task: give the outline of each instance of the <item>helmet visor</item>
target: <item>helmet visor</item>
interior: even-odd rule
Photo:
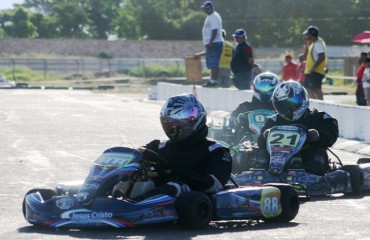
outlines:
[[[284,100],[273,102],[274,107],[278,113],[279,114],[285,118],[291,121],[294,120],[294,115],[297,110],[301,107],[303,100],[300,95],[296,95],[294,98],[289,98]]]
[[[192,116],[188,117],[189,118],[178,119],[173,117],[173,116],[169,117],[167,116],[163,116],[159,119],[161,120],[162,127],[167,136],[172,140],[179,140],[179,138],[183,138],[186,137],[187,133],[191,134],[192,130],[193,129],[191,129],[196,118]]]

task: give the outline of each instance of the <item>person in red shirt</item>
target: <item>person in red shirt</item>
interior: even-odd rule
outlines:
[[[364,94],[364,90],[362,84],[362,79],[365,68],[365,63],[364,63],[367,56],[367,54],[366,52],[362,52],[359,59],[359,65],[357,69],[356,78],[356,92],[355,90],[356,97],[356,101],[357,105],[362,106],[367,106],[367,102],[365,99]]]
[[[297,67],[298,65],[292,61],[292,56],[289,54],[285,56],[285,63],[282,68],[282,75],[281,79],[284,81],[291,80],[297,80]]]

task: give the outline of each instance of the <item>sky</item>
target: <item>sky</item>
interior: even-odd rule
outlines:
[[[0,10],[8,9],[12,9],[13,8],[13,4],[17,3],[20,4],[21,4],[25,1],[23,0],[0,0]]]

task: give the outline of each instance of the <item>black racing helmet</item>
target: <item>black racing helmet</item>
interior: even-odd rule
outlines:
[[[194,95],[190,94],[183,94],[181,95],[173,96],[166,101],[161,110],[160,115],[160,119],[164,133],[168,136],[170,140],[177,141],[181,141],[190,137],[197,133],[205,127],[206,123],[206,112],[203,106],[200,102]]]
[[[281,83],[280,78],[275,74],[271,72],[264,72],[259,74],[255,77],[253,81],[254,95],[256,98],[262,102],[271,102],[272,100],[272,96],[273,92],[277,85]]]
[[[272,102],[275,109],[278,114],[285,119],[289,121],[295,121],[299,119],[304,114],[307,109],[309,105],[309,98],[306,89],[298,82],[293,80],[289,80],[282,83],[278,85],[275,89],[273,93],[273,97]]]

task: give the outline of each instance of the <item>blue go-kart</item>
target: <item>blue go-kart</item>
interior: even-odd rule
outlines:
[[[370,159],[364,158],[358,160],[357,164],[348,165],[344,165],[337,156],[333,153],[337,160],[330,159],[327,174],[320,176],[306,172],[303,168],[302,161],[300,154],[301,149],[308,146],[306,143],[307,135],[307,130],[300,126],[275,126],[270,130],[266,140],[267,149],[270,155],[269,163],[264,168],[258,167],[252,167],[248,170],[241,173],[233,178],[238,184],[244,186],[261,186],[267,183],[286,183],[295,186],[299,194],[307,197],[312,196],[327,195],[339,193],[358,195],[365,191],[370,189]]]
[[[157,195],[143,200],[142,195],[155,187],[153,181],[158,175],[158,169],[166,165],[166,161],[155,153],[147,149],[138,150],[125,147],[115,147],[107,150],[94,162],[88,175],[84,182],[79,184],[63,183],[57,184],[55,189],[32,189],[25,195],[23,203],[23,213],[26,220],[31,224],[55,228],[65,227],[69,228],[102,227],[128,228],[141,225],[165,222],[176,222],[185,228],[198,229],[206,227],[211,221],[224,220],[260,219],[271,222],[288,222],[294,219],[298,212],[300,204],[297,192],[290,184],[272,184],[256,187],[239,187],[231,179],[223,191],[212,194],[196,191],[184,193],[176,198],[165,195]],[[142,157],[150,155],[150,160]],[[150,154],[142,154],[143,150]]]

